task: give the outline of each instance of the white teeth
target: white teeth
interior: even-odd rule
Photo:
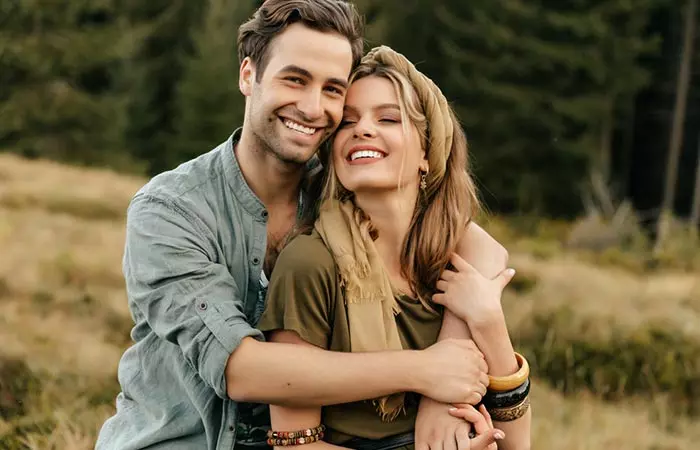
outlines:
[[[291,129],[305,134],[310,135],[314,134],[317,130],[314,128],[309,128],[297,123],[290,120],[284,120],[284,125]]]
[[[364,158],[372,158],[379,159],[385,156],[380,152],[372,150],[360,150],[355,152],[350,155],[350,160],[353,161],[357,159]]]

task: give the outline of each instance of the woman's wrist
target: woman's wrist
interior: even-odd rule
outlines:
[[[506,376],[515,373],[519,367],[515,355],[514,349],[511,342],[503,313],[501,312],[496,314],[486,320],[481,321],[475,325],[469,324],[473,339],[477,346],[483,354],[489,367],[489,374],[495,376]]]

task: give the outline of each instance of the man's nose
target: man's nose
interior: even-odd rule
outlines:
[[[322,100],[322,91],[315,89],[308,89],[296,105],[298,109],[309,122],[315,122],[322,118],[324,114]]]

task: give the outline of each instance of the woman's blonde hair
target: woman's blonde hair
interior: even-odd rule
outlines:
[[[429,307],[429,302],[441,273],[448,265],[451,256],[468,223],[480,208],[475,184],[468,170],[468,154],[466,137],[455,115],[440,90],[431,80],[421,73],[402,55],[385,46],[374,49],[367,54],[351,76],[350,83],[366,77],[374,76],[385,78],[391,82],[398,97],[404,131],[407,135],[411,124],[417,128],[429,165],[429,171],[426,175],[426,187],[419,196],[401,257],[402,274],[423,304]],[[322,201],[347,200],[352,198],[352,194],[341,186],[329,157],[328,162],[329,167],[322,195]],[[356,207],[356,215],[365,238],[376,239],[376,234],[367,215]]]

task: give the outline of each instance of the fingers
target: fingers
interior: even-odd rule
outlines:
[[[463,419],[473,424],[474,424],[478,421],[481,421],[485,423],[485,419],[483,415],[478,411],[470,404],[460,404],[460,408],[450,408],[449,412],[452,416]]]
[[[478,363],[479,365],[479,369],[482,373],[482,374],[486,376],[486,381],[485,385],[488,386],[489,382],[487,372],[488,374],[488,365],[483,355],[484,354],[479,351],[479,353],[481,356]]]
[[[460,425],[455,433],[455,438],[457,445],[457,450],[471,450],[471,442],[470,438],[469,433],[471,426],[467,423]]]
[[[445,269],[441,274],[441,280],[448,281],[448,282],[452,280],[457,277],[457,273],[448,269]]]
[[[479,383],[483,385],[485,389],[488,388],[490,382],[489,379],[487,372],[488,368],[486,367],[482,372],[479,379]],[[483,365],[486,365],[485,360]],[[480,366],[482,366],[481,363]]]
[[[453,253],[451,256],[450,261],[455,268],[460,272],[470,273],[471,272],[476,272],[476,269],[464,259],[457,253]]]
[[[480,404],[479,410],[483,416],[484,416],[486,421],[490,428],[494,427],[492,419],[486,407],[482,404],[481,406]]]
[[[446,281],[441,279],[437,281],[436,286],[437,290],[444,292],[446,292],[449,285],[450,284]]]
[[[432,297],[433,302],[437,304],[445,306],[448,298],[447,295],[439,293],[435,293]]]
[[[487,433],[479,435],[475,438],[471,440],[471,445],[470,450],[485,450],[492,444],[499,440],[503,439],[505,435],[501,430],[495,429],[490,429]]]
[[[456,438],[456,428],[449,427],[447,430],[443,439],[443,450],[458,450]]]
[[[515,275],[515,270],[512,268],[508,268],[504,270],[495,278],[499,281],[499,286],[503,289],[505,288]]]

